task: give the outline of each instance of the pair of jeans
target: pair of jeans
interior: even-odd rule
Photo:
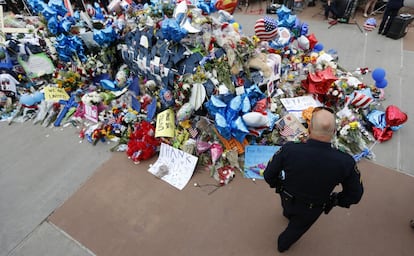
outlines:
[[[331,12],[332,14],[332,18],[337,19],[338,17],[338,13],[336,5],[334,2],[330,2],[332,3],[330,5],[326,4],[325,5],[325,14],[324,12],[325,18],[328,18]]]
[[[378,33],[386,35],[391,26],[393,20],[398,14],[400,8],[386,8],[384,12],[382,20],[379,27]]]

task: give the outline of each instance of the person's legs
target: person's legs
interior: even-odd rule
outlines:
[[[332,14],[332,18],[335,19],[339,18],[338,17],[338,14],[337,7],[335,2],[334,1],[331,5],[330,9]]]
[[[299,207],[295,206],[295,211],[294,209],[295,214],[290,215],[289,223],[286,229],[279,235],[278,240],[278,251],[281,252],[288,250],[292,244],[293,244],[312,226],[322,213],[322,209],[309,209],[305,207]]]
[[[389,18],[390,13],[390,9],[386,8],[383,15],[378,31],[379,34],[382,34],[384,28],[386,23]]]
[[[373,13],[375,9],[376,3],[377,5],[377,0],[373,0],[370,6],[370,9],[368,11],[370,12],[366,13],[369,15]]]
[[[366,17],[368,17],[368,10],[370,7],[370,5],[372,1],[370,0],[368,0],[366,4],[365,4],[363,16]]]
[[[387,21],[383,30],[383,33],[381,34],[385,35],[389,32],[388,31],[390,28],[394,18],[397,16],[399,10],[397,9],[391,9],[389,15],[388,23]]]
[[[374,11],[377,0],[368,0],[368,1],[365,6],[364,11],[364,17],[368,17],[368,15],[372,13]]]
[[[326,4],[325,3],[324,9],[324,13],[325,19],[328,19],[330,10],[330,6],[329,6]]]

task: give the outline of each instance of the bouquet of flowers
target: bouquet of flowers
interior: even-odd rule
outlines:
[[[357,121],[351,121],[344,124],[339,130],[335,139],[334,144],[337,148],[350,154],[354,156],[354,157],[360,153],[369,151],[369,145],[375,141],[374,137],[370,134],[360,122],[356,120]]]
[[[59,88],[64,88],[66,92],[72,92],[84,86],[84,82],[83,82],[80,74],[73,71],[70,71],[60,70],[53,81],[56,83]]]

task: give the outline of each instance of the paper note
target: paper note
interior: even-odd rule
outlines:
[[[175,127],[175,115],[173,110],[171,109],[167,109],[157,115],[156,128],[155,133],[155,137],[174,137]]]
[[[68,100],[70,97],[64,89],[65,88],[61,88],[48,86],[44,88],[45,100],[48,101],[53,101],[57,102],[60,100]]]
[[[191,178],[195,169],[198,159],[196,156],[190,154],[163,143],[162,143],[160,148],[160,152],[159,157],[155,163],[151,165],[148,171],[157,177],[175,187],[180,190],[184,188]]]

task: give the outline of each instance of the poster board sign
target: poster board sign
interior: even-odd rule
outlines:
[[[245,152],[244,175],[245,178],[258,179],[264,179],[263,174],[268,162],[271,158],[280,148],[280,146],[253,145],[245,146]]]
[[[43,89],[45,97],[45,100],[48,101],[58,102],[60,100],[68,100],[70,97],[64,88],[52,87],[53,86],[48,86]]]
[[[55,71],[55,68],[53,63],[49,57],[44,53],[39,53],[35,54],[30,54],[27,60],[23,60],[20,56],[18,59],[18,63],[22,66],[26,73],[28,77],[32,78],[36,78],[40,77],[44,75],[51,74]]]
[[[171,109],[167,109],[157,115],[155,137],[174,137],[175,129],[175,115],[173,110]]]
[[[308,131],[297,118],[293,114],[289,113],[284,116],[275,123],[275,127],[279,130],[279,133],[285,140],[290,141],[300,141],[302,137],[303,138],[307,137],[308,135]]]
[[[315,99],[310,95],[306,95],[306,96],[295,97],[291,98],[280,98],[281,102],[286,110],[290,113],[294,115],[301,122],[305,122],[302,117],[302,111],[310,107],[317,107],[322,105],[320,102]]]
[[[192,176],[196,166],[198,159],[199,158],[195,156],[173,147],[162,142],[160,149],[159,157],[155,163],[151,165],[148,171],[157,177],[173,186],[181,191],[186,185]]]

